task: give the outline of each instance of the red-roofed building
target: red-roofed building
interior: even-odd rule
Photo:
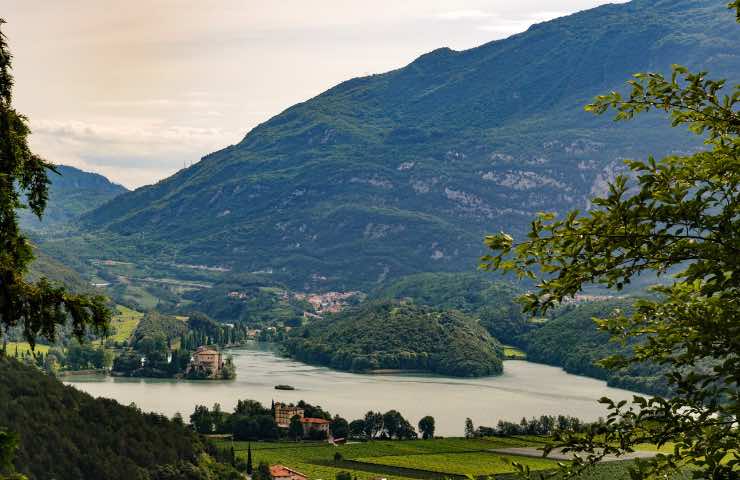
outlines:
[[[296,471],[282,465],[271,465],[270,468],[270,473],[273,480],[308,480],[306,476]]]
[[[301,423],[303,427],[303,433],[304,437],[314,437],[318,435],[324,434],[325,438],[328,438],[330,434],[330,421],[320,418],[302,418]]]

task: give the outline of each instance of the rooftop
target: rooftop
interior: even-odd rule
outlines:
[[[220,353],[216,350],[212,349],[204,349],[200,350],[200,349],[195,352],[195,355],[217,355]]]
[[[327,424],[331,422],[328,420],[323,419],[319,418],[304,418],[300,420],[302,423],[323,424]]]
[[[296,471],[282,465],[274,465],[270,466],[270,472],[272,477],[275,478],[285,477],[289,477],[293,475],[298,475],[306,478],[306,476]]]

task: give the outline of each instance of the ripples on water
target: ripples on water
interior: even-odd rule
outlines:
[[[195,405],[220,403],[224,410],[232,410],[238,399],[256,399],[267,406],[272,401],[295,402],[302,399],[351,420],[362,416],[369,410],[398,410],[415,425],[423,415],[435,416],[438,435],[462,435],[465,418],[470,417],[476,425],[494,426],[500,419],[517,421],[524,417],[563,414],[576,416],[589,421],[605,415],[605,409],[595,401],[603,395],[618,400],[631,398],[633,392],[607,387],[605,382],[569,374],[558,368],[522,361],[506,361],[502,376],[472,379],[420,374],[353,374],[305,364],[276,355],[270,345],[253,345],[231,351],[237,368],[237,379],[228,381],[194,381],[163,379],[140,379],[105,377],[74,377],[65,382],[93,395],[117,399],[122,404],[135,403],[145,411],[156,411],[170,416],[179,411],[187,420]],[[296,387],[294,391],[275,390],[274,385],[287,384]]]

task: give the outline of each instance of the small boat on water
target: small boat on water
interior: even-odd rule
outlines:
[[[280,384],[281,385],[276,385],[274,388],[278,390],[295,390],[295,387],[294,387],[290,385],[286,385]]]

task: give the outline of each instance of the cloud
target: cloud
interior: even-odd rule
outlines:
[[[162,98],[158,99],[122,100],[109,100],[95,101],[92,105],[96,107],[113,108],[135,108],[140,107],[163,108],[211,108],[215,106],[222,106],[226,103],[209,100],[198,99],[197,98],[179,99]]]
[[[497,15],[491,13],[485,12],[481,10],[456,10],[454,11],[449,11],[436,14],[434,17],[441,20],[448,20],[452,21],[465,20],[474,20],[490,18]]]
[[[32,121],[32,145],[35,151],[53,163],[67,164],[110,175],[112,179],[129,187],[136,187],[153,182],[199,160],[203,156],[239,140],[244,132],[228,131],[217,128],[186,126],[141,119],[124,123],[120,121],[94,123],[79,121]]]
[[[476,29],[483,31],[490,32],[500,36],[506,36],[522,32],[528,29],[531,25],[547,21],[567,15],[567,12],[555,11],[540,11],[518,18],[497,18],[495,22],[477,26]]]

